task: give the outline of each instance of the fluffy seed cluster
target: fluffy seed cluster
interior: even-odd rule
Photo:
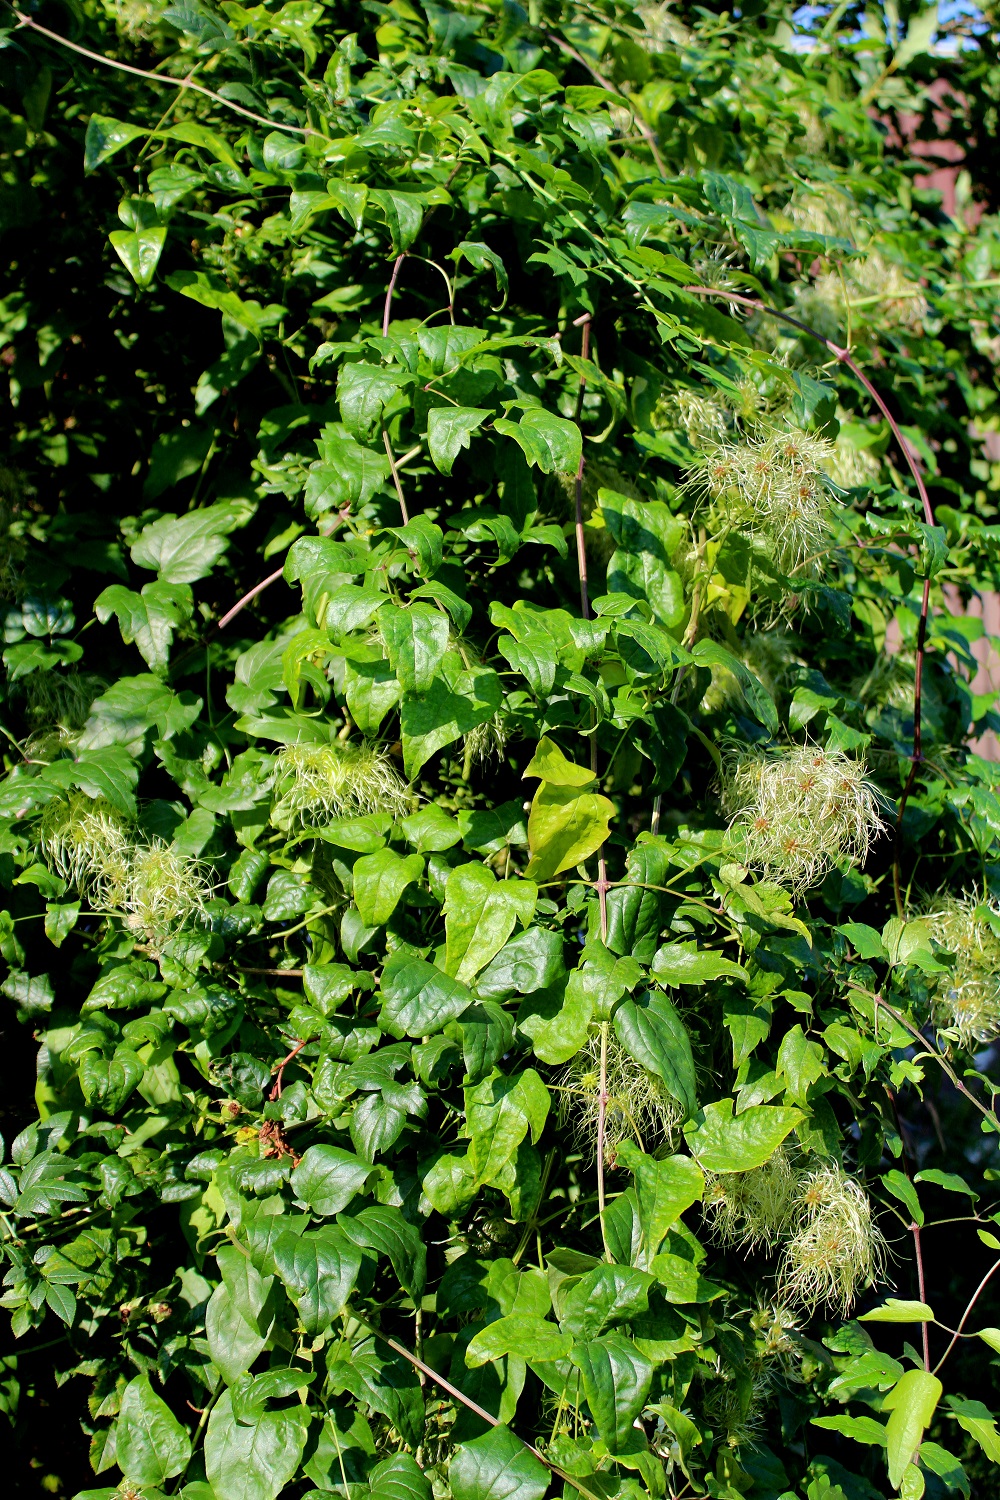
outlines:
[[[714,1237],[723,1244],[752,1249],[773,1249],[790,1230],[798,1191],[798,1178],[787,1150],[779,1148],[769,1160],[760,1167],[744,1172],[712,1174],[707,1177],[704,1207]]]
[[[821,551],[828,533],[830,495],[824,475],[833,460],[834,447],[828,440],[790,427],[765,431],[761,435],[720,441],[688,477],[688,484],[708,497],[731,525],[754,532],[777,565],[788,571],[804,563],[813,553]]]
[[[954,958],[954,966],[940,978],[934,991],[933,1012],[936,1025],[955,1033],[961,1046],[971,1049],[1000,1036],[1000,941],[984,914],[982,905],[975,896],[947,899],[928,914],[932,935]]]
[[[161,839],[143,840],[135,826],[107,801],[76,794],[66,802],[51,802],[44,812],[40,833],[41,851],[49,866],[99,910],[122,915],[133,932],[151,939],[162,937],[199,913],[212,893],[207,873],[199,862],[180,853]]]
[[[782,1147],[766,1163],[748,1172],[716,1175],[708,1180],[704,1203],[714,1237],[723,1243],[746,1249],[781,1250],[777,1276],[779,1301],[811,1311],[823,1303],[847,1315],[858,1289],[876,1280],[885,1268],[885,1240],[872,1221],[870,1202],[862,1186],[834,1163],[808,1172]],[[784,1328],[794,1327],[794,1321],[787,1312],[783,1314]]]
[[[797,1228],[784,1247],[778,1278],[779,1292],[782,1300],[799,1305],[811,1312],[824,1303],[846,1317],[858,1291],[879,1279],[885,1269],[886,1241],[872,1221],[870,1202],[863,1188],[837,1165],[828,1165],[801,1177],[795,1206]]]
[[[873,840],[883,829],[880,793],[866,778],[864,762],[853,760],[841,751],[808,746],[791,748],[779,755],[742,750],[731,757],[723,773],[723,804],[730,817],[730,837],[739,844],[742,862],[797,894],[817,884],[830,869],[846,861],[864,863]]]
[[[671,1139],[680,1119],[680,1109],[659,1078],[641,1068],[612,1033],[607,1038],[605,1127],[604,1134],[606,1159],[613,1166],[618,1147],[627,1139],[632,1139],[644,1150],[650,1149],[652,1143]],[[576,1139],[581,1148],[591,1156],[595,1155],[600,1104],[600,1071],[601,1041],[599,1033],[594,1033],[568,1065],[560,1081],[564,1115],[571,1119]]]
[[[358,816],[381,811],[402,817],[410,811],[410,795],[406,784],[386,754],[367,746],[328,745],[291,745],[284,747],[277,757],[274,800],[271,816],[272,825],[284,831],[315,828],[332,818]]]

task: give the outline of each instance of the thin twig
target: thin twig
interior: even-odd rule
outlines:
[[[962,1330],[978,1298],[990,1279],[1000,1267],[1000,1260],[997,1260],[983,1278],[972,1297],[947,1348],[935,1367],[933,1373],[936,1374],[949,1356],[954,1345],[958,1338],[962,1336]]]
[[[604,1168],[607,1096],[607,1056],[609,1023],[605,1020],[601,1022],[599,1088],[596,1153],[597,1160],[598,1211],[606,1257],[610,1262],[612,1258],[608,1249],[604,1217],[606,1200],[605,1191]]]
[[[257,596],[263,591],[283,576],[283,567],[279,567],[276,571],[260,582],[249,591],[219,620],[215,627],[216,632],[220,631]]]
[[[994,1111],[983,1105],[962,1081],[943,1055],[936,1050],[930,1049],[927,1040],[919,1030],[893,1007],[886,1002],[879,992],[869,997],[873,1000],[875,1011],[877,1041],[877,1013],[880,1006],[927,1051],[926,1055],[938,1062],[956,1089],[970,1101],[973,1105],[994,1128],[1000,1130],[1000,1121]]]
[[[327,139],[311,127],[297,127],[271,117],[262,116],[189,79],[179,80],[127,64],[93,51],[73,42],[24,15],[12,5],[21,26],[37,32],[51,41],[88,59],[159,85],[181,90],[190,90],[201,94],[221,106],[243,117],[265,126],[270,130],[279,130],[306,136],[315,135]]]
[[[581,607],[583,618],[588,620],[591,616],[588,591],[588,577],[582,499],[583,478],[585,462],[581,445],[581,455],[575,481],[575,527]],[[581,358],[585,361],[589,358],[590,318],[589,313],[582,322],[581,339]],[[579,420],[586,381],[586,375],[581,372],[577,399],[576,416]]]
[[[284,1069],[308,1044],[306,1040],[302,1040],[297,1043],[279,1064],[276,1071],[276,1078],[269,1095],[269,1099],[273,1102],[280,1098],[282,1093]]]
[[[382,326],[382,334],[385,338],[388,334],[393,296],[403,262],[406,258],[406,253],[401,253],[395,260],[385,299]]]
[[[383,437],[385,449],[388,459],[400,507],[402,518],[404,525],[408,524],[409,517],[396,462],[391,445],[387,429],[383,427]]]
[[[493,1428],[505,1425],[500,1420],[465,1394],[403,1345],[370,1323],[352,1308],[346,1308],[347,1315],[368,1332],[382,1341],[403,1358]],[[589,1500],[593,1500],[593,1494],[571,1475],[548,1459],[538,1448],[512,1432],[514,1437],[547,1468]]]
[[[774,317],[802,331],[827,348],[839,362],[847,366],[874,400],[896,440],[917,487],[927,526],[934,527],[936,523],[933,509],[921,471],[901,430],[885,401],[847,349],[828,339],[805,323],[789,314],[743,294],[702,286],[688,286],[683,290],[697,295],[719,297]],[[914,696],[914,744],[911,766],[897,809],[893,867],[893,881],[897,915],[903,916],[900,863],[901,859],[901,833],[904,813],[922,759],[921,688],[930,592],[929,575],[924,582],[916,648]]]

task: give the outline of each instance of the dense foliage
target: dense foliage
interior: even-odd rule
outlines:
[[[11,14],[2,52],[3,363],[11,397],[0,518],[6,775],[0,787],[6,1146],[0,1193],[10,1338],[0,1390],[25,1467],[20,1491],[196,1500],[662,1497],[840,1500],[992,1493],[1000,1457],[992,1273],[1000,1264],[993,1040],[1000,1036],[1000,770],[968,741],[1000,726],[991,695],[973,692],[974,592],[995,585],[1000,477],[982,442],[998,429],[1000,233],[966,172],[955,218],[888,142],[932,130],[940,77],[976,131],[969,168],[996,135],[994,39],[933,54],[936,12],[836,10],[799,46],[788,16],[755,0],[742,14],[550,0],[497,4],[86,0]]]

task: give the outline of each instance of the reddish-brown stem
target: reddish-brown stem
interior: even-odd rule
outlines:
[[[388,286],[384,306],[382,329],[383,337],[387,336],[389,328],[392,302],[395,289],[403,262],[406,258],[405,253],[398,255],[395,261]]]
[[[935,1367],[933,1373],[937,1373],[949,1356],[958,1338],[962,1336],[962,1330],[978,1298],[993,1275],[1000,1267],[1000,1260],[997,1260],[983,1278],[970,1301],[947,1348]]]
[[[276,1078],[269,1095],[269,1099],[273,1102],[281,1097],[284,1071],[287,1065],[303,1050],[308,1043],[304,1040],[298,1042],[278,1065]]]
[[[304,971],[300,969],[291,969],[248,967],[241,966],[238,972],[264,976],[298,978],[302,978]]]
[[[696,295],[718,297],[776,318],[802,331],[827,348],[839,362],[847,366],[873,399],[890,428],[916,484],[926,524],[933,527],[935,523],[934,512],[922,474],[912,454],[910,446],[885,401],[846,348],[840,346],[798,319],[757,299],[733,292],[702,286],[688,286],[683,290]],[[897,812],[893,867],[894,893],[898,916],[903,916],[901,880],[901,829],[904,812],[915,782],[917,769],[921,762],[921,688],[930,595],[930,577],[924,581],[916,650],[914,697],[914,747],[910,770],[900,798]]]
[[[886,1092],[891,1105],[901,1146],[903,1167],[907,1178],[912,1184],[913,1176],[910,1156],[894,1090],[887,1087]],[[924,1266],[921,1239],[921,1226],[915,1221],[911,1221],[907,1227],[913,1236],[917,1271],[919,1300],[926,1304]],[[925,1321],[922,1325],[922,1338],[924,1369],[930,1372],[929,1329]]]
[[[271,129],[307,136],[322,134],[308,127],[298,127],[254,113],[200,84],[194,83],[188,78],[179,80],[127,64],[88,49],[44,27],[12,6],[21,26],[34,30],[51,41],[86,58],[116,70],[136,76],[155,84],[181,90],[190,90],[201,94],[226,109]]]
[[[283,567],[280,567],[245,594],[219,621],[215,627],[216,631],[220,631],[257,596],[268,587],[283,576]]]
[[[496,1428],[502,1425],[499,1419],[466,1395],[402,1344],[367,1321],[349,1307],[346,1314],[368,1332],[386,1344],[425,1376],[492,1427]],[[593,1500],[592,1492],[587,1490],[572,1476],[557,1466],[532,1444],[512,1433],[523,1446],[551,1471],[589,1500]]]
[[[585,460],[582,450],[575,482],[575,529],[582,617],[588,620],[591,616],[588,589],[588,578],[582,500],[582,491]],[[590,317],[586,315],[581,332],[581,358],[586,361],[589,357]],[[579,419],[587,377],[581,372],[575,416]]]

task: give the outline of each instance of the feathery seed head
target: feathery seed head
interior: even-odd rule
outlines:
[[[211,894],[211,888],[204,872],[197,861],[180,853],[158,838],[148,845],[137,847],[132,854],[122,906],[130,929],[150,937],[159,937],[201,911]]]
[[[410,809],[410,796],[406,784],[386,754],[368,746],[327,745],[287,745],[278,755],[271,820],[273,826],[284,831],[313,829],[332,817],[358,816],[380,811],[403,817]]]
[[[883,830],[881,794],[866,778],[864,763],[850,759],[843,751],[796,746],[778,755],[742,749],[731,756],[723,772],[723,805],[730,816],[729,833],[741,846],[740,861],[798,894],[818,883],[830,869],[846,860],[864,864],[872,841]]]
[[[788,1231],[797,1190],[796,1174],[789,1153],[782,1146],[762,1166],[743,1172],[713,1174],[707,1177],[704,1203],[713,1236],[721,1243],[750,1249],[760,1247],[773,1248]]]
[[[53,801],[46,806],[42,817],[40,833],[41,851],[46,862],[67,882],[99,906],[115,907],[123,900],[129,878],[129,864],[135,837],[134,825],[103,798],[92,799],[82,793],[75,793],[66,801]]]
[[[942,947],[955,955],[954,966],[937,980],[933,997],[933,1018],[938,1027],[954,1032],[960,1045],[971,1050],[1000,1036],[1000,941],[984,913],[982,903],[973,894],[962,898],[947,898],[928,914],[932,935]]]
[[[797,1228],[784,1247],[778,1278],[779,1297],[810,1312],[825,1303],[846,1317],[858,1290],[877,1280],[885,1268],[886,1241],[872,1221],[870,1202],[862,1186],[833,1163],[801,1176],[793,1212]]]
[[[661,1081],[635,1061],[612,1032],[607,1039],[605,1091],[605,1151],[609,1165],[613,1165],[617,1148],[627,1139],[635,1140],[641,1149],[649,1150],[653,1142],[670,1141],[681,1117],[680,1108]],[[595,1154],[600,1104],[600,1034],[593,1033],[576,1056],[568,1064],[561,1077],[563,1112],[571,1118],[576,1140],[584,1151]]]

